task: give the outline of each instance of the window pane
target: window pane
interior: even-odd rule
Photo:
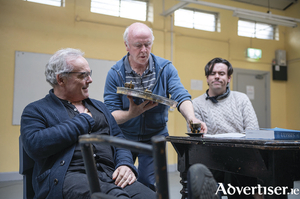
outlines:
[[[254,36],[255,27],[255,23],[252,22],[239,20],[238,23],[238,34],[239,36],[254,37],[255,35]]]
[[[188,28],[192,28],[209,31],[216,31],[216,15],[214,14],[207,13],[203,12],[195,11],[184,9],[179,9],[175,11],[175,23],[174,21],[175,26],[179,26]]]
[[[128,0],[122,0],[121,2],[120,15],[121,17],[126,18],[139,20],[144,21],[146,21],[147,3],[145,2],[136,1]]]
[[[64,1],[62,0],[26,0],[24,1],[39,3],[49,5],[60,7],[63,5],[64,5]]]
[[[257,23],[256,26],[256,36],[257,38],[266,39],[273,39],[274,31],[274,30],[272,25],[264,24]]]
[[[211,14],[196,12],[194,14],[194,28],[197,29],[205,30],[210,31],[215,31],[215,15]]]
[[[98,13],[102,14],[115,16],[119,16],[119,0],[108,0],[110,1],[104,0],[92,0],[91,3],[91,12]]]
[[[261,23],[258,23],[254,21],[250,21],[240,20],[238,22],[238,35],[241,36],[251,37],[255,38],[266,39],[274,39],[274,33],[275,29],[273,25]]]
[[[193,28],[193,11],[181,9],[175,11],[175,26],[179,26],[189,28]]]

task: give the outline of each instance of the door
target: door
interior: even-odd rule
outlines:
[[[234,69],[233,77],[232,82],[233,80],[233,90],[241,92],[247,94],[252,104],[257,116],[260,128],[270,128],[270,73],[266,71],[251,70],[243,69],[239,69]]]

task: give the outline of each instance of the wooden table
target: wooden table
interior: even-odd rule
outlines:
[[[184,137],[170,136],[165,139],[170,142],[171,142],[178,155],[178,170],[180,173],[183,189],[180,191],[183,199],[187,198],[187,172],[189,167],[196,163],[201,163],[207,166],[208,168],[257,178],[260,185],[263,186],[274,186],[272,187],[283,186],[293,188],[293,181],[300,179],[300,140],[254,140],[242,138],[213,138],[191,137],[188,136]],[[287,198],[287,195],[268,195],[264,198]]]

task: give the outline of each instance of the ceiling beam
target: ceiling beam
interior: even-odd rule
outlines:
[[[164,10],[162,14],[160,15],[165,16],[166,16],[170,15],[177,10],[187,5],[188,4],[190,3],[185,2],[181,2],[177,4],[165,11]]]

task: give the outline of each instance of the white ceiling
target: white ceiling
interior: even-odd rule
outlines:
[[[293,4],[297,3],[298,0],[233,0],[231,1],[236,1],[238,2],[250,4],[260,6],[267,8],[266,11],[268,11],[270,7],[271,11],[273,10],[271,9],[284,10],[288,9],[288,7],[293,6]]]

